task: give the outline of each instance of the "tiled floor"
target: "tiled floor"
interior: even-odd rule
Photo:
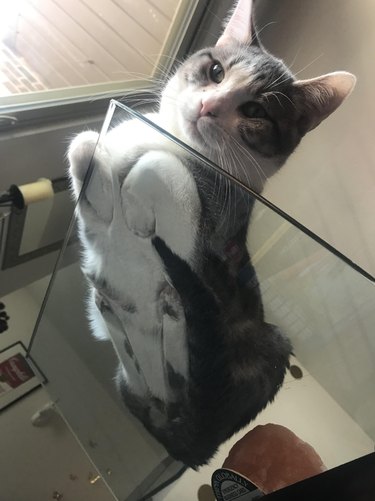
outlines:
[[[327,467],[331,468],[374,451],[374,443],[355,422],[311,376],[302,367],[304,375],[302,379],[296,380],[289,375],[275,402],[271,405],[247,428],[223,445],[210,465],[201,468],[199,472],[187,471],[180,479],[153,498],[153,501],[207,501],[211,498],[202,496],[202,490],[198,498],[198,492],[202,485],[210,484],[211,476],[214,470],[221,467],[232,445],[248,431],[258,424],[279,423],[289,428],[301,438],[312,445],[319,454]]]

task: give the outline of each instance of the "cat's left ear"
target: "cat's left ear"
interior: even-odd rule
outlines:
[[[234,40],[242,43],[251,44],[259,44],[256,33],[253,20],[253,0],[239,0],[227,22],[223,33],[218,40],[216,44],[218,46],[226,45]]]
[[[298,80],[293,84],[295,92],[294,101],[297,108],[300,112],[299,127],[301,135],[303,135],[316,127],[326,118],[337,109],[350,94],[355,86],[356,78],[353,74],[342,71],[338,71],[315,78],[307,80]]]

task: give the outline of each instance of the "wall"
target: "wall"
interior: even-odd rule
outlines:
[[[317,76],[331,71],[344,69],[355,74],[359,80],[353,93],[337,112],[304,138],[303,143],[280,173],[271,180],[265,191],[265,196],[310,228],[370,272],[375,273],[375,226],[372,221],[375,210],[375,143],[373,139],[375,124],[375,106],[373,96],[374,67],[373,60],[375,41],[375,5],[373,0],[316,0],[312,1],[290,0],[262,0],[258,22],[262,40],[272,53],[284,59],[301,79]]]
[[[373,223],[375,208],[375,145],[372,136],[375,125],[372,86],[374,76],[373,56],[375,41],[372,27],[375,23],[375,3],[370,0],[316,0],[312,2],[293,0],[274,1],[263,0],[258,22],[262,39],[271,52],[284,59],[301,78],[309,78],[335,70],[345,69],[357,75],[358,83],[353,93],[338,111],[305,137],[302,144],[280,172],[269,181],[264,195],[272,201],[371,273],[375,274],[375,227]],[[370,436],[375,437],[375,402],[373,389],[375,384],[375,341],[373,328],[375,305],[374,285],[300,232],[258,205],[250,230],[252,256],[261,282],[268,319],[280,326],[292,340],[296,355],[315,378]]]
[[[40,389],[15,404],[0,414],[0,467],[1,499],[7,501],[52,500],[54,491],[60,492],[63,496],[64,501],[90,500],[95,501],[109,501],[114,499],[101,479],[93,485],[89,481],[90,474],[95,477],[97,473],[65,423],[58,415],[54,416],[49,424],[41,428],[32,426],[30,419],[32,415],[45,405],[49,401],[49,397],[45,390]]]
[[[44,389],[40,388],[0,412],[0,468],[1,500],[10,501],[46,500],[51,499],[55,491],[60,492],[66,501],[89,500],[107,501],[114,499],[101,479],[92,485],[89,480],[90,475],[95,477],[97,474],[95,469],[61,417],[56,413],[52,415],[51,421],[42,427],[34,427],[30,418],[50,401],[50,397]],[[40,306],[48,279],[41,280],[38,288],[18,290],[2,298],[10,317],[8,330],[0,335],[0,351],[16,341],[22,341],[27,347]]]

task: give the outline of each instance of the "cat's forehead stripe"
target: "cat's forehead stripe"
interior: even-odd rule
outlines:
[[[229,70],[227,72],[227,78],[223,82],[222,86],[228,91],[233,91],[235,87],[240,90],[241,89],[246,89],[254,90],[254,85],[259,84],[263,84],[266,77],[264,72],[259,72],[256,63],[237,59],[235,68],[233,71]]]
[[[250,85],[253,79],[253,72],[254,68],[246,67],[246,71],[240,72],[230,72],[227,77],[223,82],[222,86],[223,90],[228,91],[232,91],[236,88],[240,89],[245,88]]]
[[[271,59],[264,53],[245,53],[241,49],[235,54],[233,55],[225,62],[226,72],[232,71],[239,74],[247,75],[247,81],[245,77],[242,81],[243,84],[250,87],[256,84],[264,86],[271,86],[273,84],[292,80],[292,76],[284,65],[281,67],[277,60]]]
[[[236,65],[244,62],[244,58],[240,56],[237,56],[235,57],[227,63],[227,68],[230,69],[231,69]]]
[[[209,51],[205,51],[198,54],[202,57],[207,57],[211,59],[212,60],[214,60],[214,58],[211,52]]]

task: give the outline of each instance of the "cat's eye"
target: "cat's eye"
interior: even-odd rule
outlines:
[[[267,119],[268,117],[267,113],[263,107],[259,104],[255,102],[248,102],[246,103],[240,107],[240,112],[241,110],[242,114],[249,118]]]
[[[224,78],[224,70],[221,64],[217,62],[216,62],[211,65],[211,66],[209,70],[209,76],[212,81],[216,83],[221,83]]]

